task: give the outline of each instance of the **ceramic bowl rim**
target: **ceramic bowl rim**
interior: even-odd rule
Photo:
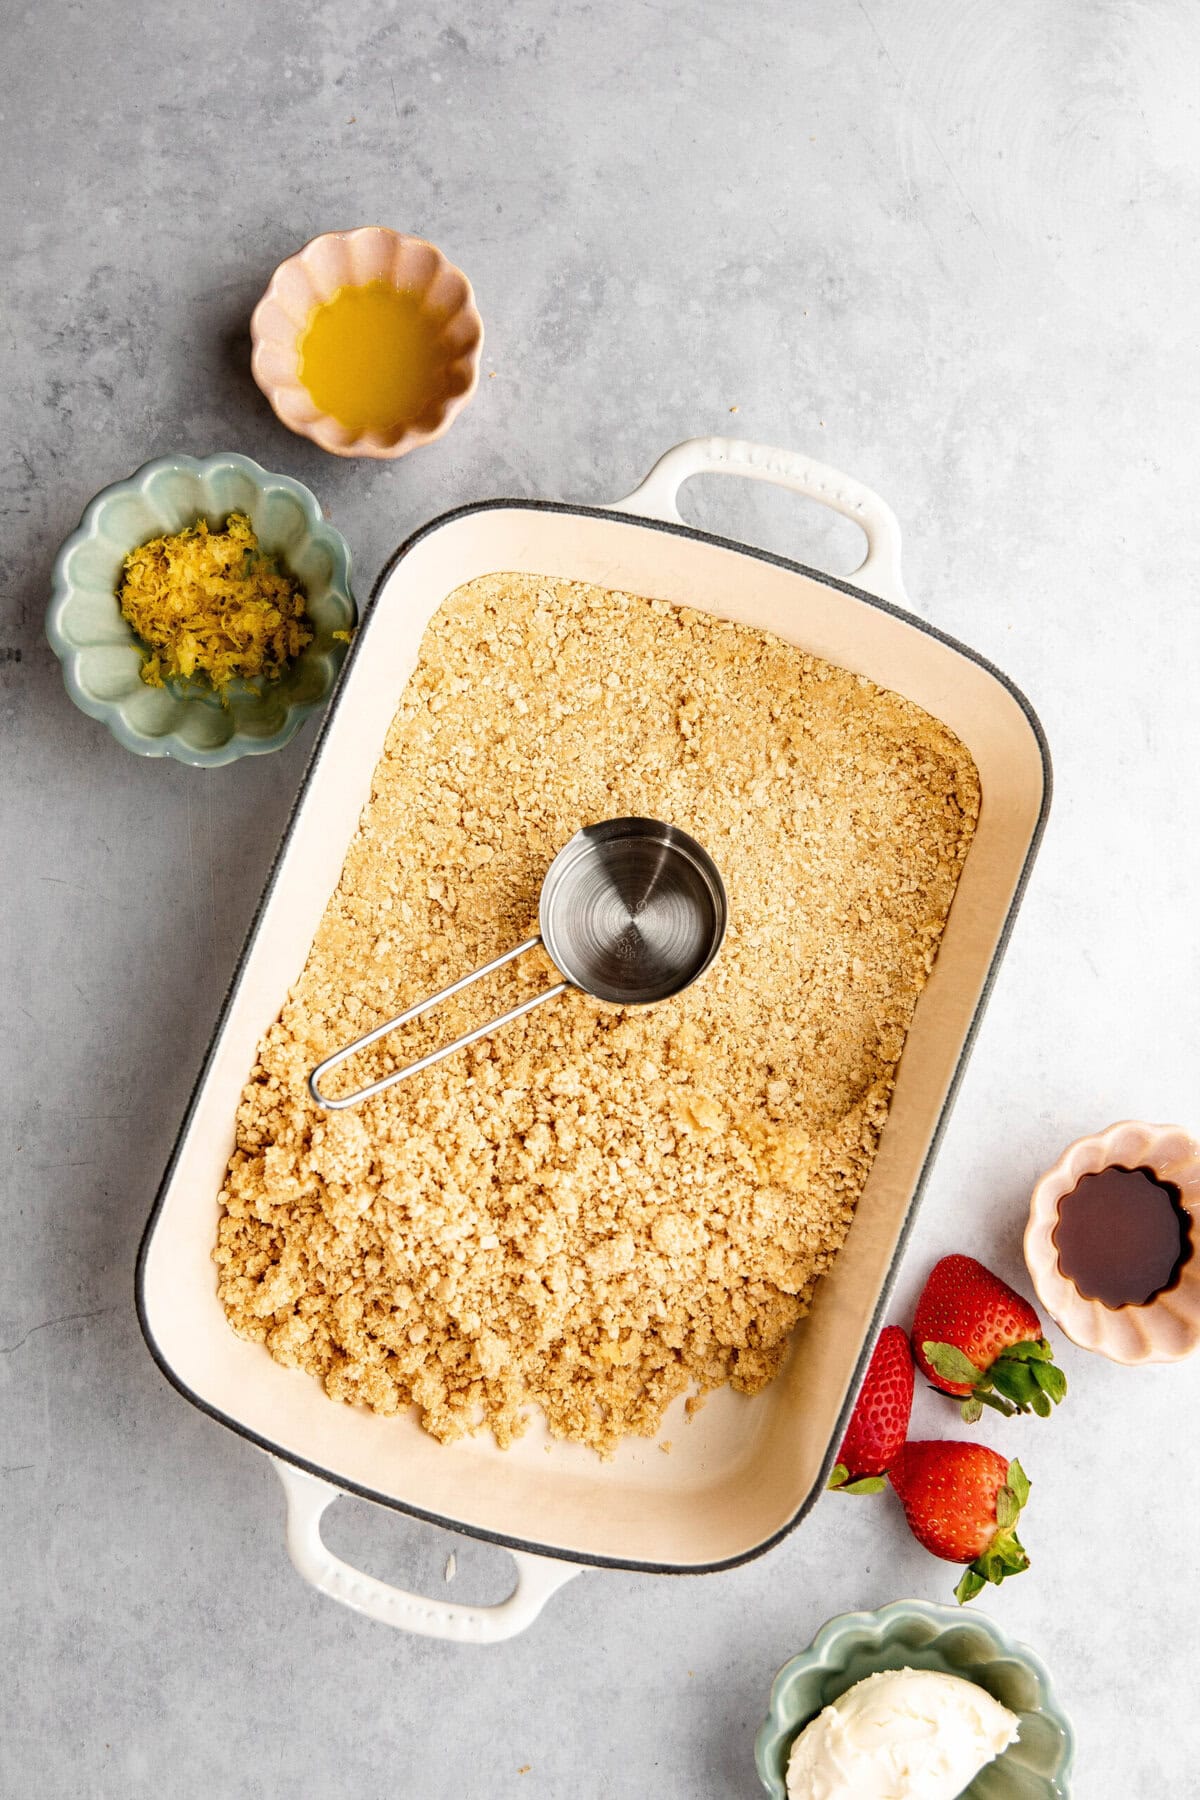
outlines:
[[[280,422],[289,430],[312,441],[328,453],[341,457],[392,460],[443,437],[473,397],[479,385],[485,331],[472,284],[465,272],[428,239],[381,224],[368,224],[316,233],[276,266],[252,313],[250,323],[252,376]],[[469,379],[465,389],[447,400],[437,424],[426,430],[408,426],[391,445],[369,442],[369,434],[361,433],[348,442],[339,441],[342,428],[329,414],[321,413],[309,421],[287,417],[279,402],[287,384],[270,378],[263,372],[261,351],[269,339],[265,324],[268,306],[277,299],[283,273],[294,266],[307,267],[307,260],[319,244],[345,242],[376,233],[390,240],[429,251],[436,260],[434,279],[448,271],[461,279],[467,292],[459,311],[467,316],[474,330],[471,347],[461,355],[469,360]]]
[[[226,451],[200,458],[184,452],[164,454],[144,462],[128,476],[109,483],[93,495],[84,508],[78,526],[62,541],[51,562],[51,596],[45,619],[45,634],[60,664],[67,693],[79,711],[103,724],[124,748],[143,757],[166,757],[192,767],[221,767],[247,756],[270,754],[289,743],[307,717],[327,704],[344,657],[344,645],[318,696],[289,703],[282,725],[271,736],[253,737],[236,731],[224,744],[206,749],[187,744],[176,731],[153,737],[137,730],[124,716],[121,699],[102,700],[87,690],[80,676],[80,665],[87,649],[74,643],[64,626],[77,585],[68,573],[70,558],[81,545],[98,537],[105,509],[121,494],[145,491],[152,479],[161,472],[182,470],[200,480],[219,469],[232,468],[246,475],[260,491],[281,490],[293,496],[303,511],[310,536],[329,550],[333,565],[329,588],[347,601],[349,630],[358,622],[358,611],[351,587],[352,557],[346,538],[324,516],[312,490],[292,476],[269,470],[242,452]]]
[[[1070,1719],[1062,1708],[1048,1670],[1037,1652],[1008,1634],[989,1614],[912,1598],[896,1600],[874,1610],[851,1611],[831,1617],[818,1629],[807,1648],[787,1660],[777,1671],[771,1683],[767,1712],[755,1737],[755,1764],[763,1789],[775,1800],[786,1800],[785,1791],[767,1767],[767,1755],[781,1737],[794,1737],[808,1720],[793,1721],[784,1715],[783,1693],[796,1671],[824,1668],[834,1673],[838,1667],[837,1648],[848,1632],[873,1633],[880,1642],[893,1620],[918,1616],[939,1627],[931,1645],[949,1629],[967,1624],[980,1628],[996,1647],[997,1656],[1022,1663],[1038,1680],[1041,1697],[1038,1713],[1052,1719],[1063,1735],[1063,1754],[1053,1776],[1062,1800],[1069,1800],[1069,1780],[1075,1759],[1076,1739]]]

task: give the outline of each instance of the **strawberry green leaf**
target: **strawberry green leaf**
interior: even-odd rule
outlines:
[[[960,1605],[966,1604],[982,1591],[985,1585],[985,1580],[977,1572],[974,1567],[969,1567],[964,1573],[954,1591]]]
[[[1029,1559],[1012,1526],[999,1528],[987,1549],[968,1567],[955,1591],[961,1605],[970,1600],[988,1583],[998,1585],[1011,1576],[1029,1568]],[[997,1510],[1006,1514],[1011,1506],[1018,1509],[1016,1496],[1007,1486],[1000,1493],[1008,1496],[1006,1501],[997,1496]]]
[[[843,1493],[859,1495],[876,1493],[882,1491],[886,1484],[882,1476],[869,1476],[850,1481],[848,1467],[840,1462],[833,1467],[826,1488]]]
[[[1029,1497],[1031,1485],[1019,1461],[1014,1459],[1009,1464],[1007,1474],[1007,1484],[1014,1494],[1020,1507],[1025,1505]]]
[[[988,1372],[990,1381],[997,1391],[1009,1399],[1017,1410],[1028,1410],[1038,1389],[1031,1365],[1020,1361],[1008,1363],[998,1360]]]
[[[1029,1565],[1028,1556],[1013,1530],[1009,1528],[997,1532],[988,1548],[970,1567],[985,1581],[999,1586],[1007,1577],[1025,1571]]]
[[[997,1492],[995,1505],[997,1524],[1002,1529],[1009,1529],[1015,1524],[1021,1509],[1012,1488],[1006,1485]]]
[[[1051,1362],[1053,1357],[1053,1349],[1046,1338],[1034,1340],[1025,1340],[1009,1346],[1002,1351],[998,1360],[1002,1360]]]
[[[966,1423],[976,1423],[982,1415],[985,1396],[992,1405],[997,1404],[993,1397],[974,1394],[960,1402],[960,1414]]]
[[[998,1572],[994,1578],[997,1584],[1009,1575],[1025,1571],[1029,1566],[1029,1559],[1027,1553],[1014,1532],[1010,1531],[1003,1534],[999,1545],[993,1544],[992,1554],[998,1565]]]
[[[1042,1347],[1049,1354],[1049,1345],[1042,1340],[1037,1344],[1019,1345],[1001,1354],[991,1366],[985,1378],[1019,1410],[1025,1413],[1031,1411],[1043,1417],[1049,1416],[1051,1405],[1064,1398],[1067,1387],[1066,1378],[1053,1362],[1041,1354]],[[1018,1353],[1034,1350],[1036,1355],[1028,1356]]]
[[[923,1354],[930,1365],[943,1379],[956,1384],[968,1384],[973,1386],[980,1380],[981,1370],[960,1349],[947,1343],[927,1341],[922,1344]]]
[[[1067,1391],[1067,1380],[1065,1374],[1052,1363],[1038,1363],[1033,1365],[1032,1371],[1037,1385],[1049,1398],[1052,1402],[1057,1403],[1063,1399]]]

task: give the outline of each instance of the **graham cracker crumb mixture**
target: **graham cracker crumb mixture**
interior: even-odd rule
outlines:
[[[486,1425],[506,1447],[540,1407],[552,1433],[610,1452],[625,1434],[654,1435],[671,1400],[728,1384],[752,1394],[772,1379],[819,1276],[834,1262],[869,1171],[916,998],[930,970],[979,809],[978,775],[959,740],[911,703],[761,632],[655,601],[547,578],[495,575],[458,589],[432,620],[375,773],[372,793],[299,982],[265,1040],[241,1103],[217,1246],[220,1297],[235,1330],[321,1380],[330,1396],[391,1415],[413,1404],[425,1429],[446,1442]],[[573,992],[353,1111],[322,1113],[305,1092],[307,1072],[332,1050],[535,932],[540,884],[553,855],[582,824],[628,813],[663,818],[687,829],[712,853],[729,889],[730,927],[720,957],[698,984],[656,1008],[622,1011]],[[347,1092],[529,995],[556,977],[539,950],[342,1068]]]

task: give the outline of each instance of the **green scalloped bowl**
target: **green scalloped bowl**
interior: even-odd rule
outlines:
[[[61,663],[68,694],[83,712],[103,723],[124,747],[143,756],[166,756],[193,766],[211,767],[281,748],[329,697],[348,646],[332,634],[353,629],[357,613],[350,586],[351,558],[345,539],[324,518],[310,489],[237,453],[220,453],[201,460],[183,454],[158,458],[96,495],[54,559],[52,597],[46,620],[47,637]],[[141,681],[142,651],[115,598],[123,561],[128,551],[162,533],[178,532],[205,515],[214,526],[234,510],[246,512],[260,541],[303,585],[315,637],[285,673],[258,693],[245,683],[231,683],[224,706],[215,694],[150,687]]]
[[[1071,1725],[1056,1701],[1046,1669],[1032,1651],[1006,1637],[992,1621],[979,1613],[912,1600],[893,1603],[877,1611],[844,1614],[825,1623],[808,1649],[785,1664],[773,1682],[768,1715],[757,1735],[754,1757],[764,1789],[775,1800],[786,1800],[786,1770],[792,1744],[801,1729],[850,1687],[871,1673],[908,1667],[939,1671],[974,1681],[1019,1717],[1019,1739],[975,1777],[960,1800],[1066,1800],[1075,1740]]]

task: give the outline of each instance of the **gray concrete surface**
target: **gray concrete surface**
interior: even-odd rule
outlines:
[[[914,605],[1008,669],[1042,712],[1059,785],[1045,847],[901,1279],[899,1317],[936,1254],[970,1247],[1015,1278],[1030,1181],[1070,1137],[1126,1114],[1200,1124],[1197,891],[1198,197],[1200,15],[1183,0],[894,0],[572,4],[565,0],[175,6],[96,1],[6,8],[0,64],[5,429],[1,443],[5,1226],[0,1260],[1,1790],[5,1796],[359,1797],[628,1800],[756,1793],[751,1746],[773,1670],[832,1613],[909,1594],[945,1598],[955,1577],[910,1543],[893,1505],[830,1501],[767,1561],[700,1581],[586,1574],[510,1647],[470,1652],[396,1636],[308,1593],[285,1560],[275,1479],[258,1454],[190,1409],[155,1373],[132,1312],[134,1250],[198,1061],[309,749],[305,738],[280,755],[209,774],[132,758],[68,704],[41,630],[50,557],[94,490],[160,451],[239,448],[312,484],[353,544],[360,594],[410,527],[460,500],[503,493],[604,501],[628,490],[664,446],[720,430],[808,450],[876,485],[901,514]],[[1122,1371],[1066,1347],[1071,1398],[1055,1421],[994,1428],[1035,1478],[1026,1535],[1036,1567],[982,1604],[1048,1661],[1080,1731],[1077,1796],[1097,1800],[1192,1794],[1199,1746],[1192,1696],[1200,1595],[1193,1554],[1200,1366]],[[471,273],[489,334],[479,397],[445,441],[393,466],[334,462],[278,426],[248,378],[246,319],[274,264],[316,230],[374,220],[430,235]],[[708,483],[687,501],[695,519],[845,570],[854,533],[780,493]],[[347,1501],[332,1519],[333,1543],[371,1568],[441,1590],[447,1539]],[[459,1541],[456,1594],[503,1592],[504,1555]]]

